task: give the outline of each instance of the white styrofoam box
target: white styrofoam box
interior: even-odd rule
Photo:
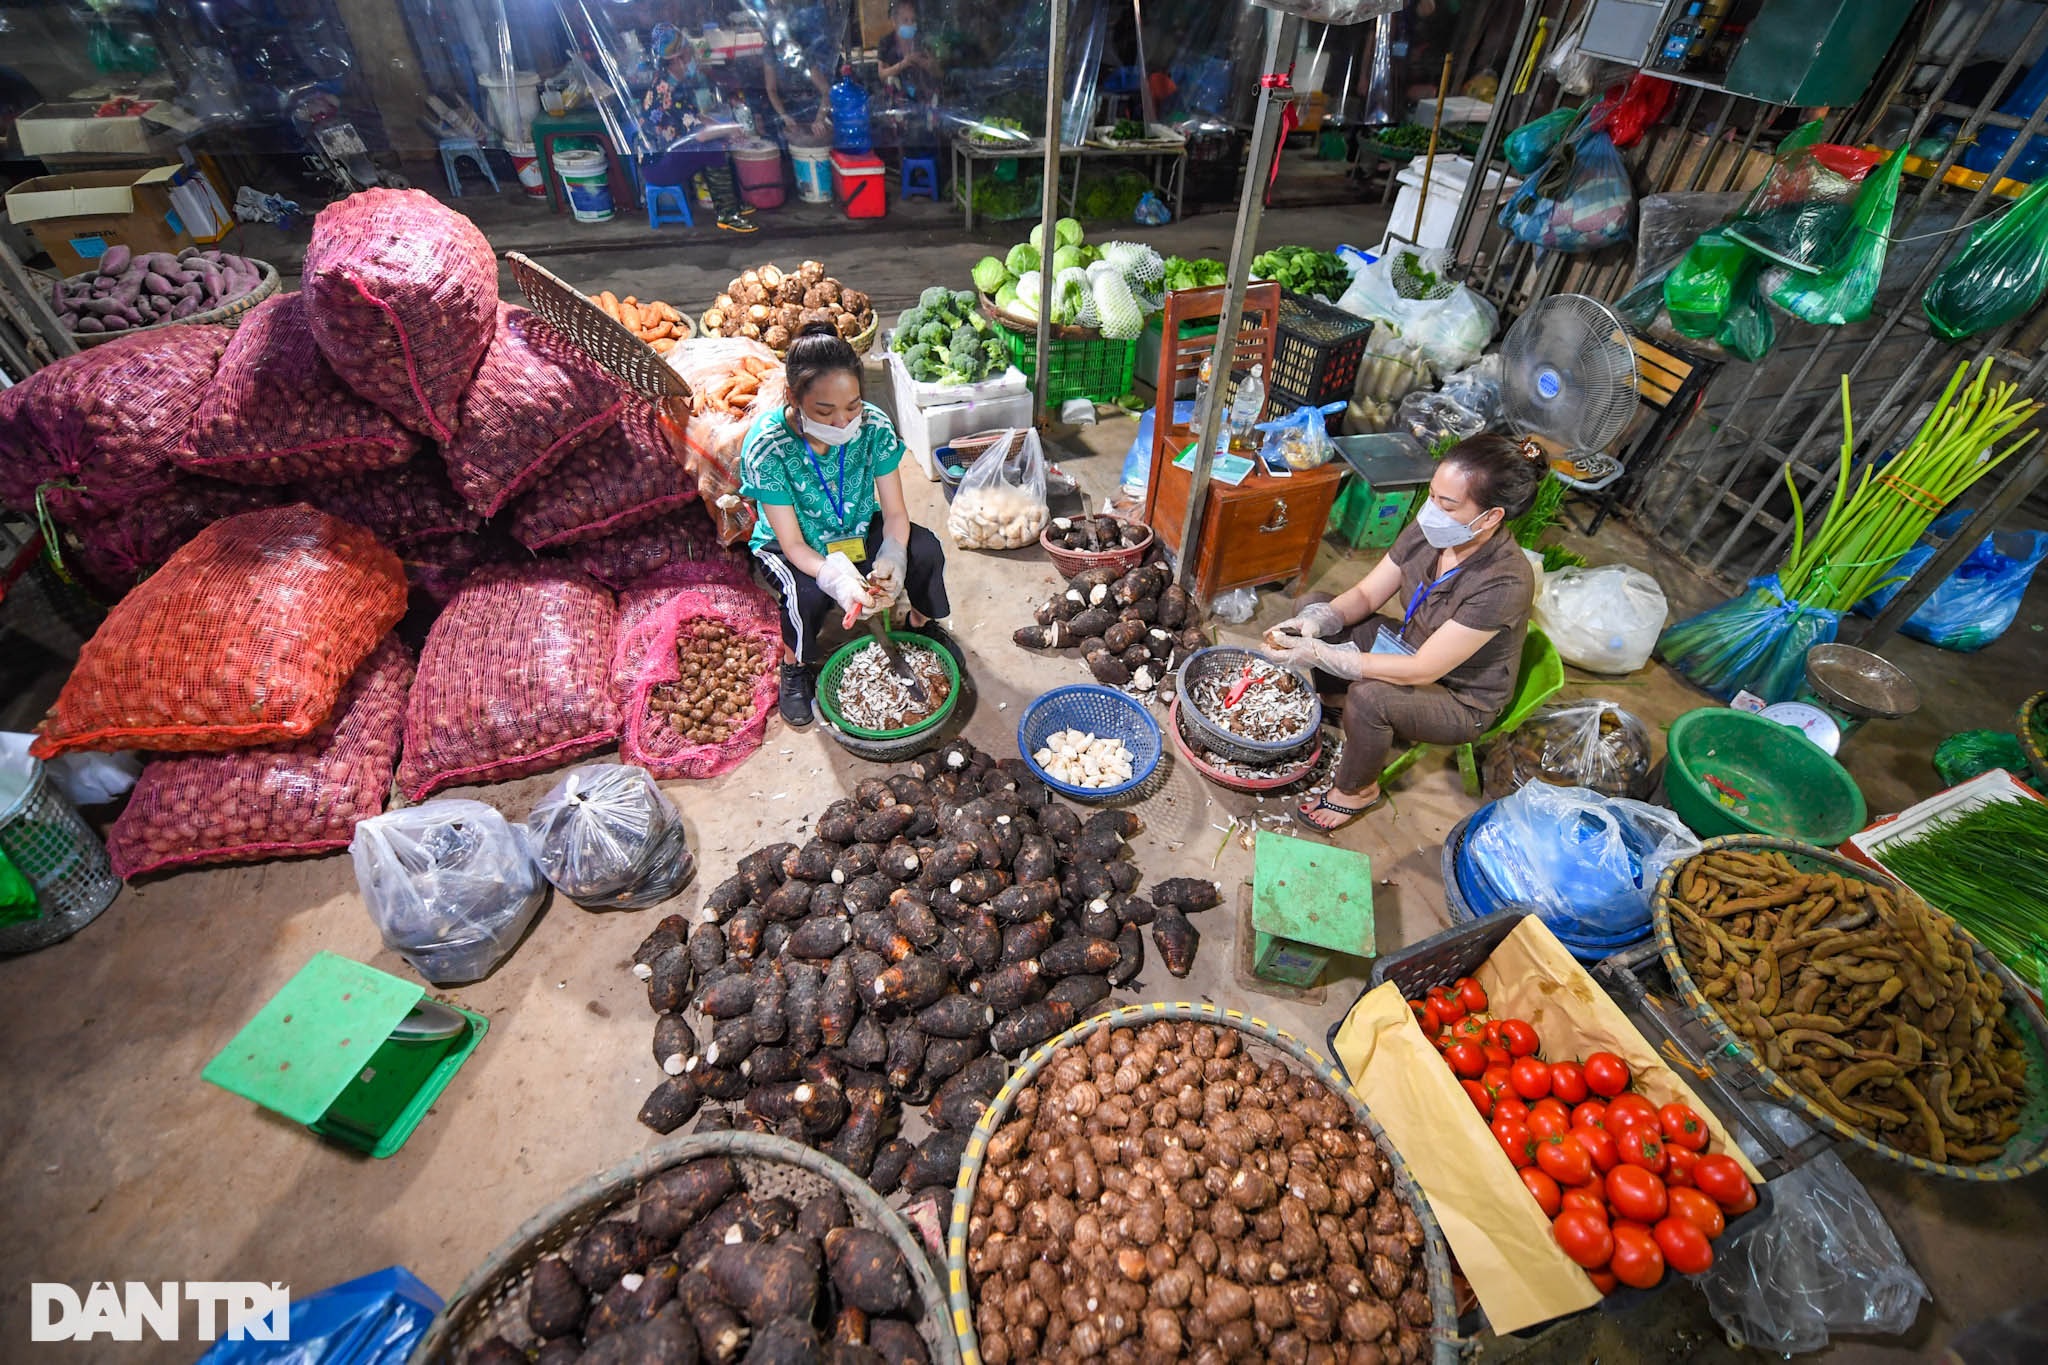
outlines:
[[[897,431],[929,480],[938,481],[939,475],[933,452],[961,436],[989,430],[1028,427],[1032,417],[1032,396],[1019,371],[1012,367],[1002,378],[969,388],[945,388],[913,382],[899,356],[891,352],[886,359],[892,385]],[[919,390],[950,396],[953,400],[922,407],[918,401]],[[959,394],[970,391],[979,395],[993,384],[999,390],[993,394],[960,399]]]
[[[1932,796],[1896,815],[1885,817],[1849,837],[1848,855],[1888,873],[1892,872],[1883,862],[1883,849],[1917,837],[1936,819],[2002,801],[2041,800],[2040,795],[2003,769],[1993,769]]]
[[[1470,157],[1439,155],[1432,167],[1417,245],[1427,248],[1449,247],[1450,233],[1475,166]],[[1424,158],[1417,157],[1401,169],[1396,177],[1399,188],[1389,222],[1390,233],[1399,231],[1405,240],[1414,227],[1417,204],[1423,199]],[[1520,179],[1497,170],[1488,170],[1484,184],[1487,197],[1480,199],[1480,212],[1475,214],[1467,234],[1488,220],[1492,190],[1503,186],[1502,203],[1519,187]],[[1392,237],[1382,241],[1377,254],[1386,255]]]
[[[1484,124],[1491,118],[1493,103],[1468,96],[1449,96],[1444,102],[1442,124],[1449,125]],[[1435,122],[1437,101],[1432,97],[1416,102],[1413,121],[1426,127]]]

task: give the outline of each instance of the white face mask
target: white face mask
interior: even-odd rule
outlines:
[[[830,447],[842,446],[854,440],[862,428],[862,415],[857,415],[853,421],[842,426],[835,426],[820,422],[806,414],[800,414],[801,429],[805,435]]]
[[[1470,542],[1478,533],[1475,526],[1460,522],[1432,500],[1426,500],[1416,516],[1416,523],[1431,546],[1440,549],[1454,548]],[[1483,511],[1474,523],[1485,516]]]

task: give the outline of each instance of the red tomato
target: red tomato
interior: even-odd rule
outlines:
[[[1447,1050],[1456,1040],[1454,1036],[1447,1031],[1439,1031],[1431,1040],[1434,1047],[1441,1053]]]
[[[1613,1053],[1604,1051],[1591,1054],[1582,1063],[1588,1088],[1597,1095],[1610,1098],[1624,1093],[1630,1082],[1630,1071],[1626,1062]]]
[[[1480,1084],[1493,1094],[1497,1103],[1503,1099],[1513,1097],[1507,1067],[1489,1065],[1479,1078]],[[1522,1117],[1518,1112],[1517,1117]]]
[[[1604,1127],[1606,1104],[1597,1100],[1588,1100],[1574,1105],[1572,1112],[1572,1122],[1575,1127]],[[1553,1083],[1557,1068],[1553,1067]]]
[[[1646,1289],[1655,1287],[1663,1277],[1665,1269],[1664,1255],[1656,1239],[1648,1230],[1632,1225],[1622,1225],[1610,1230],[1614,1246],[1609,1268],[1620,1282],[1633,1288]]]
[[[1630,1165],[1618,1165],[1606,1175],[1604,1186],[1607,1197],[1617,1216],[1649,1225],[1666,1216],[1668,1209],[1667,1192],[1662,1182],[1648,1172]]]
[[[1662,1219],[1653,1227],[1653,1236],[1669,1267],[1681,1275],[1695,1275],[1703,1273],[1711,1267],[1714,1258],[1708,1237],[1693,1223],[1682,1217],[1673,1216]]]
[[[1516,1096],[1504,1085],[1496,1092],[1494,1114],[1496,1118],[1507,1116],[1524,1122],[1529,1111],[1527,1105]],[[1486,1080],[1482,1077],[1482,1084],[1487,1084]]]
[[[1440,1020],[1447,1026],[1453,1026],[1466,1015],[1467,1010],[1457,998],[1440,987],[1430,989],[1427,998],[1436,1007]]]
[[[1556,1217],[1561,1210],[1562,1192],[1557,1182],[1541,1170],[1530,1168],[1519,1171],[1523,1183],[1542,1209],[1547,1217]]]
[[[1515,1060],[1510,1071],[1511,1084],[1516,1093],[1526,1100],[1535,1101],[1548,1096],[1550,1092],[1549,1065],[1533,1057],[1524,1056]]]
[[[1702,1155],[1693,1166],[1693,1182],[1700,1191],[1712,1199],[1728,1214],[1740,1213],[1754,1207],[1755,1192],[1746,1174],[1734,1158],[1725,1154]]]
[[[1511,1053],[1516,1057],[1535,1056],[1540,1052],[1540,1041],[1535,1029],[1524,1020],[1510,1019],[1502,1023],[1503,1039]]]
[[[1533,1102],[1530,1106],[1530,1116],[1540,1113],[1550,1115],[1555,1119],[1560,1131],[1570,1131],[1570,1111],[1558,1100],[1547,1097]]]
[[[1596,1127],[1574,1126],[1570,1131],[1587,1149],[1597,1171],[1604,1174],[1614,1169],[1619,1163],[1619,1152],[1615,1137],[1604,1129]]]
[[[1697,1112],[1682,1103],[1669,1103],[1658,1111],[1660,1126],[1668,1145],[1697,1152],[1703,1151],[1708,1144],[1710,1135],[1706,1125]]]
[[[1608,1264],[1615,1250],[1614,1238],[1605,1221],[1581,1210],[1568,1210],[1561,1213],[1552,1224],[1554,1238],[1572,1261],[1589,1270],[1596,1270]]]
[[[1543,1108],[1545,1102],[1541,1101],[1531,1107],[1525,1121],[1531,1135],[1541,1140],[1564,1135],[1570,1131],[1568,1122],[1557,1115],[1554,1110]]]
[[[1460,1001],[1468,1012],[1477,1013],[1485,1011],[1488,1007],[1488,999],[1484,989],[1475,981],[1469,977],[1458,980],[1454,988]]]
[[[1434,1037],[1442,1028],[1441,1020],[1434,1005],[1426,999],[1409,1002],[1419,1026],[1427,1036]]]
[[[1619,1286],[1619,1280],[1611,1273],[1604,1270],[1587,1271],[1589,1278],[1597,1289],[1604,1295],[1611,1295]]]
[[[1594,1178],[1591,1160],[1583,1145],[1567,1133],[1541,1140],[1536,1147],[1536,1162],[1542,1171],[1563,1185],[1576,1186],[1588,1185]]]
[[[1667,1191],[1670,1216],[1681,1217],[1691,1222],[1710,1239],[1720,1236],[1726,1226],[1724,1212],[1711,1198],[1693,1188],[1671,1188]]]
[[[1693,1184],[1693,1170],[1700,1154],[1685,1147],[1666,1145],[1667,1166],[1662,1176],[1668,1186],[1689,1186]]]
[[[1562,1210],[1580,1210],[1594,1215],[1604,1223],[1608,1221],[1609,1211],[1603,1194],[1597,1186],[1589,1186],[1564,1189],[1562,1197]]]
[[[1608,1104],[1604,1124],[1610,1130],[1642,1123],[1648,1124],[1652,1132],[1661,1135],[1656,1108],[1645,1097],[1635,1093],[1628,1093],[1614,1097]]]
[[[1587,1101],[1589,1092],[1585,1083],[1583,1070],[1576,1062],[1563,1061],[1551,1063],[1551,1077],[1552,1093],[1566,1103],[1574,1106]]]
[[[1495,1042],[1482,1043],[1482,1051],[1487,1060],[1489,1067],[1511,1068],[1514,1059],[1504,1047]]]
[[[1661,1175],[1667,1163],[1662,1139],[1649,1130],[1637,1126],[1617,1139],[1617,1149],[1622,1163],[1642,1169],[1654,1175]]]
[[[1502,1021],[1498,1019],[1488,1019],[1485,1024],[1485,1040],[1488,1044],[1504,1046],[1502,1031]]]
[[[1521,1120],[1505,1119],[1496,1115],[1490,1128],[1502,1148],[1517,1168],[1525,1168],[1535,1164],[1536,1150],[1536,1141]]]
[[[1490,1117],[1493,1106],[1493,1095],[1478,1082],[1470,1079],[1462,1079],[1460,1084],[1483,1119]]]
[[[1446,1048],[1443,1055],[1455,1074],[1462,1078],[1478,1079],[1486,1069],[1486,1062],[1477,1043],[1467,1040],[1459,1040]]]
[[[1484,1044],[1487,1040],[1487,1025],[1484,1021],[1474,1016],[1468,1015],[1455,1023],[1454,1030],[1459,1038],[1467,1039]]]

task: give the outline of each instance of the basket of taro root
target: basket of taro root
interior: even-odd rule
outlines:
[[[1155,538],[1150,527],[1106,513],[1052,519],[1040,535],[1040,544],[1064,577],[1071,579],[1089,569],[1100,568],[1112,570],[1112,578],[1120,577],[1141,565]]]
[[[1318,738],[1322,719],[1322,704],[1310,679],[1298,670],[1279,664],[1252,650],[1234,646],[1214,646],[1196,651],[1181,662],[1177,687],[1181,720],[1199,746],[1231,762],[1282,767],[1301,757]]]
[[[908,1227],[869,1186],[833,1160],[792,1141],[757,1133],[715,1132],[664,1141],[585,1183],[522,1225],[456,1290],[411,1359],[418,1365],[637,1365],[674,1362],[763,1362],[779,1365],[818,1361],[956,1362],[962,1359],[936,1273]]]
[[[1073,1027],[1030,1055],[979,1121],[956,1190],[948,1244],[951,1297],[966,1362],[1000,1365],[1073,1358],[1222,1361],[1455,1362],[1455,1309],[1446,1246],[1428,1205],[1368,1112],[1327,1065],[1292,1036],[1211,1005],[1156,1003],[1112,1010]]]

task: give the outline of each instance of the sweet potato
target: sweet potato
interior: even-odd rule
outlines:
[[[748,1327],[731,1306],[719,1297],[708,1277],[700,1271],[685,1274],[677,1284],[676,1302],[692,1326],[703,1360],[714,1365],[727,1365],[740,1357],[749,1336]]]
[[[586,1290],[558,1257],[546,1257],[536,1263],[530,1280],[525,1314],[528,1327],[541,1339],[566,1336],[579,1331],[587,1309]]]
[[[564,1261],[577,1281],[588,1291],[600,1293],[608,1289],[622,1276],[644,1262],[642,1233],[633,1223],[612,1219],[596,1223],[564,1253]]]

